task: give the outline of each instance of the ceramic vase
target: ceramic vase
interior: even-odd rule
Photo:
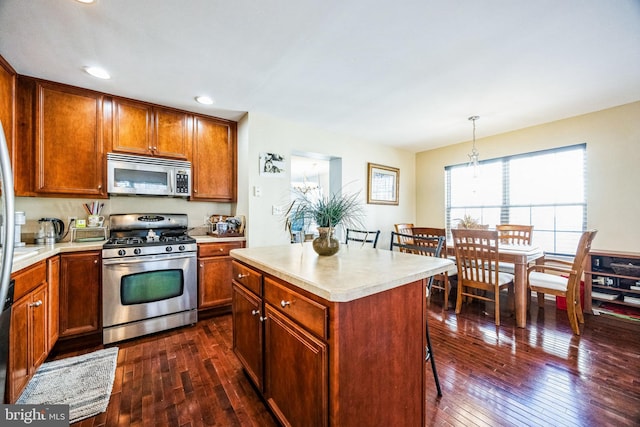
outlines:
[[[339,241],[332,236],[334,231],[333,227],[318,227],[319,236],[312,241],[313,248],[318,255],[325,256],[330,256],[336,254],[339,250]]]

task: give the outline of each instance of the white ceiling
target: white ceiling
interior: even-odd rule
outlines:
[[[472,139],[470,115],[480,115],[476,130],[479,138],[640,100],[640,0],[394,0],[100,0],[89,6],[70,0],[0,0],[0,53],[19,73],[142,100],[236,120],[246,112],[260,112],[374,142],[420,151]],[[100,65],[111,73],[113,79],[103,82],[83,73],[83,66]],[[194,104],[195,95],[210,94],[217,102],[209,108]]]

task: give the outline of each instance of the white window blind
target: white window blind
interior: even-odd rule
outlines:
[[[448,231],[456,227],[460,218],[468,215],[493,229],[497,223],[530,224],[534,226],[533,243],[543,248],[548,253],[574,255],[581,234],[586,228],[586,143],[571,146],[482,161],[476,171],[466,164],[445,167],[445,192],[446,226]]]

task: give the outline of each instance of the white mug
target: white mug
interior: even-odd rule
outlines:
[[[101,227],[103,224],[104,220],[104,216],[98,215],[90,215],[88,216],[87,225],[90,227]]]

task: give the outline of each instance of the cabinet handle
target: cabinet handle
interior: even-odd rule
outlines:
[[[224,252],[224,248],[219,248],[220,253],[221,252]]]
[[[281,300],[280,304],[282,308],[286,308],[284,307],[291,305],[291,302],[289,301]]]
[[[98,259],[94,260],[94,264],[98,264],[98,260],[96,260]]]
[[[249,277],[249,274],[245,274],[245,275],[239,273],[237,276],[238,279],[242,279],[246,277]]]
[[[102,185],[98,185],[97,189],[100,190],[102,189]]]
[[[42,300],[38,300],[33,303],[29,304],[30,307],[38,307],[42,305],[43,304]]]
[[[204,264],[202,263],[201,262],[199,266],[202,268],[204,268]]]
[[[255,315],[259,315],[260,314],[260,310],[253,310],[252,309],[251,314],[255,316]]]
[[[259,319],[262,323],[263,322],[267,320],[267,316],[261,317],[263,316],[259,317]]]

